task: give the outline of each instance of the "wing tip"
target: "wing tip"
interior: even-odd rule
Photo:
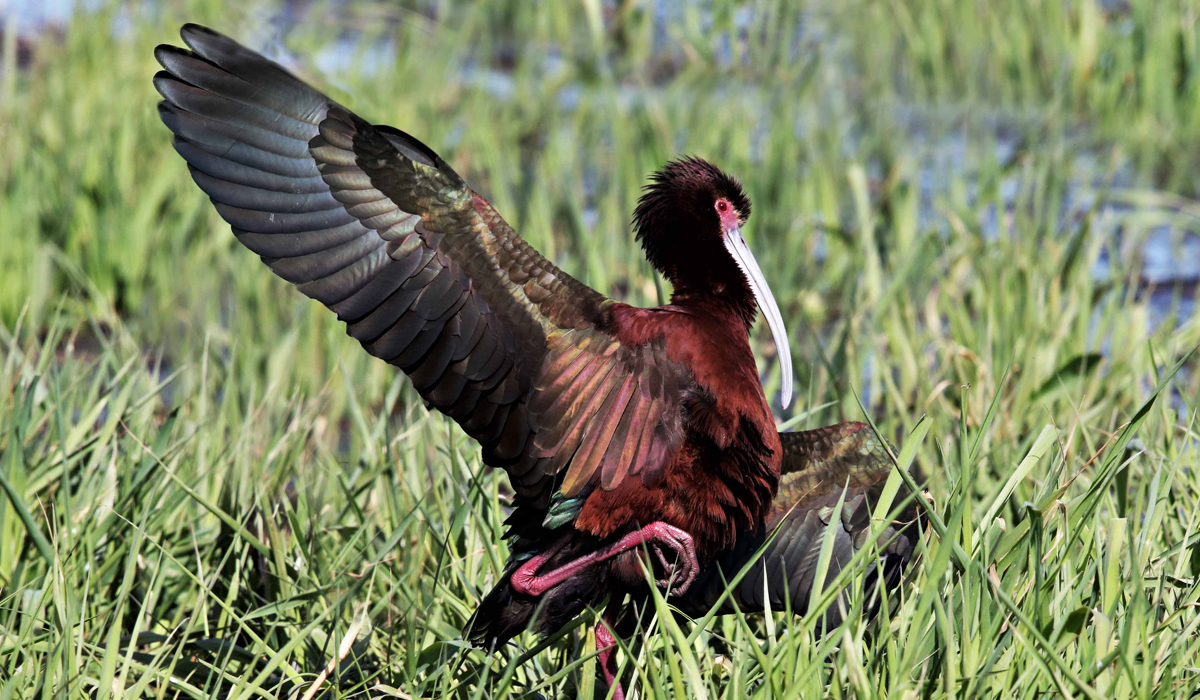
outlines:
[[[174,106],[178,105],[178,100],[172,97],[177,85],[187,84],[168,70],[161,70],[156,72],[152,79],[152,82],[156,90],[164,99],[167,102]]]
[[[161,67],[173,75],[172,67],[173,59],[180,58],[194,58],[195,54],[190,50],[166,43],[157,45],[154,49],[154,57]]]
[[[180,37],[188,46],[194,49],[193,41],[202,41],[208,39],[216,39],[216,40],[236,43],[233,39],[204,25],[189,22],[183,24],[180,28]]]
[[[202,33],[217,36],[222,36],[217,32],[204,25],[191,22],[187,22],[182,25],[180,31],[181,37],[185,37],[189,34],[194,33]]]
[[[180,30],[180,37],[190,50],[196,54],[218,64],[227,59],[249,55],[265,61],[270,61],[251,51],[232,38],[205,26],[193,23],[185,23]]]
[[[166,99],[158,101],[157,108],[160,119],[173,133],[178,133],[175,127],[175,119],[180,111],[178,107]]]

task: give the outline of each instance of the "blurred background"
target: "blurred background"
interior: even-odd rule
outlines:
[[[530,240],[566,269],[608,294],[642,304],[657,301],[652,276],[630,236],[629,215],[647,174],[673,155],[694,152],[742,177],[757,204],[750,230],[796,335],[801,392],[837,390],[820,361],[861,384],[868,404],[880,397],[883,379],[871,371],[881,345],[861,336],[886,333],[903,294],[919,296],[960,261],[1016,267],[1070,251],[1064,262],[1087,273],[1091,306],[1128,305],[1135,338],[1174,331],[1193,317],[1200,266],[1196,192],[1200,185],[1200,47],[1192,4],[1104,2],[693,2],[584,0],[564,3],[452,2],[143,2],[6,0],[3,11],[3,127],[0,318],[10,328],[24,309],[27,325],[42,326],[63,306],[114,315],[145,345],[177,361],[182,348],[238,340],[251,347],[300,335],[306,348],[334,324],[241,255],[174,157],[154,110],[152,45],[171,40],[183,19],[211,24],[284,63],[377,122],[401,125],[440,152]],[[1101,318],[1083,313],[1093,343],[1070,350],[1109,353]],[[303,359],[278,369],[304,384],[316,368]],[[1021,338],[997,337],[997,356],[1006,360]],[[907,394],[918,379],[909,370],[897,387]]]
[[[776,416],[797,429],[870,416],[898,444],[925,415],[930,436],[914,448],[941,507],[1000,549],[983,552],[1011,590],[1046,573],[1033,564],[1062,533],[1090,532],[1062,568],[1097,577],[1108,518],[1151,512],[1114,545],[1122,558],[1107,619],[1118,619],[1154,566],[1197,575],[1195,419],[1200,380],[1187,361],[1151,409],[1139,413],[1177,362],[1200,342],[1200,4],[1187,0],[604,0],[522,1],[0,0],[0,462],[10,497],[0,509],[0,648],[42,642],[6,662],[10,687],[167,688],[171,671],[203,693],[235,682],[212,669],[253,669],[246,692],[293,687],[322,669],[348,629],[364,666],[343,688],[404,688],[414,696],[536,688],[548,695],[590,690],[595,667],[559,672],[586,641],[581,635],[499,659],[477,652],[456,668],[440,661],[502,558],[500,508],[507,486],[479,470],[476,448],[439,416],[430,417],[403,378],[361,351],[331,315],[287,286],[238,244],[189,176],[155,110],[153,46],[177,40],[182,21],[205,23],[272,57],[371,120],[405,129],[438,151],[537,248],[584,282],[618,299],[649,306],[668,295],[632,239],[630,216],[646,176],[676,154],[701,155],[742,179],[755,204],[747,232],[791,330],[799,400]],[[870,667],[879,687],[1001,688],[1019,678],[1050,689],[1039,659],[1014,653],[992,677],[977,672],[1001,633],[986,625],[935,632],[920,616],[911,619],[913,665]],[[716,658],[691,656],[686,695],[772,687],[765,659],[731,640]],[[820,695],[848,679],[844,658],[807,647],[815,670],[796,687]],[[1179,688],[1153,674],[1194,650],[1194,626],[1148,661],[1156,688]],[[754,331],[764,383],[779,409],[775,351],[765,326]],[[982,512],[1027,523],[1026,502],[1046,509],[1036,522],[1005,541]],[[1035,610],[1047,623],[1091,602],[1047,593]],[[962,668],[932,681],[915,671],[935,648]],[[1095,633],[1071,662],[1088,669],[1116,643]],[[1054,503],[1070,503],[1084,514],[1053,525]],[[1187,611],[1195,588],[1158,606]],[[1041,445],[1041,455],[1009,485],[1017,465]],[[760,627],[736,628],[727,639],[753,639]],[[647,639],[651,658],[675,642]],[[1119,430],[1140,414],[1135,441]]]

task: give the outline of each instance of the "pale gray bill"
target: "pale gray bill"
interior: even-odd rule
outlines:
[[[784,409],[790,404],[793,387],[792,364],[789,342],[780,311],[765,278],[739,228],[726,229],[724,238],[726,247],[747,278],[760,309],[766,319],[774,338],[781,367],[782,393],[781,402]]]

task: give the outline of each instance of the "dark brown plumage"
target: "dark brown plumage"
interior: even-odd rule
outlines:
[[[715,565],[703,570],[687,594],[675,603],[683,612],[703,616],[725,591],[725,582],[732,580],[768,538],[773,538],[721,609],[731,613],[734,605],[744,611],[783,610],[788,604],[797,615],[806,612],[828,526],[835,526],[832,552],[823,589],[827,588],[856,553],[870,544],[871,517],[894,466],[884,447],[865,423],[849,422],[812,430],[780,434],[783,450],[781,485],[764,528],[743,534]],[[867,562],[866,591],[869,605],[878,604],[877,591],[894,589],[912,556],[918,533],[918,507],[903,484],[892,505],[894,520],[882,530],[876,542],[881,559]],[[825,624],[835,627],[841,620],[837,602],[826,611]],[[839,498],[845,498],[839,520],[830,520]],[[849,608],[850,602],[843,593],[840,603]]]
[[[670,601],[683,614],[698,618],[709,612],[741,571],[747,572],[718,609],[719,614],[790,610],[797,615],[807,614],[826,535],[832,535],[832,548],[821,591],[828,590],[856,555],[865,550],[862,597],[866,617],[874,615],[886,592],[893,594],[914,553],[920,526],[918,503],[902,483],[889,511],[893,519],[885,525],[871,521],[894,463],[867,423],[849,422],[806,431],[779,433],[783,451],[780,486],[764,527],[741,533],[735,544],[702,570],[688,590]],[[646,591],[634,591],[629,606],[615,596],[602,617],[608,626],[628,636],[639,620],[638,611],[647,611]],[[843,611],[853,608],[852,590],[843,587],[824,613],[817,630],[826,630],[841,624]],[[608,683],[616,683],[617,663],[611,649],[601,653],[601,665]],[[597,629],[597,647],[603,649],[613,637]],[[844,499],[840,518],[833,517],[839,498]],[[880,530],[873,547],[869,537],[873,526]]]
[[[481,445],[484,463],[506,470],[516,495],[510,525],[512,560],[500,583],[482,602],[465,635],[475,643],[496,646],[530,625],[549,632],[607,594],[644,587],[637,552],[644,546],[655,552],[658,572],[677,594],[748,533],[761,532],[777,490],[782,449],[748,343],[749,330],[761,307],[780,347],[785,405],[791,395],[790,356],[780,314],[739,230],[751,211],[749,199],[735,180],[699,158],[676,160],[654,176],[635,214],[635,226],[648,258],[675,286],[671,305],[642,310],[612,300],[569,276],[532,248],[431,149],[398,129],[371,124],[261,56],[206,28],[187,24],[180,33],[188,49],[158,46],[160,113],[195,180],[239,239],[279,275],[335,312],[367,352],[404,370],[429,405],[451,417]]]

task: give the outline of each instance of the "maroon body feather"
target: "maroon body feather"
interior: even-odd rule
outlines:
[[[653,176],[633,222],[648,259],[674,286],[671,305],[643,310],[614,301],[572,278],[532,248],[433,150],[396,128],[371,124],[253,51],[201,26],[186,25],[181,32],[187,49],[160,45],[155,54],[165,70],[155,75],[160,114],[196,182],[242,242],[278,274],[335,312],[367,352],[404,370],[429,405],[449,416],[481,444],[484,463],[507,471],[515,496],[509,525],[513,560],[499,583],[481,603],[466,636],[483,644],[499,644],[531,624],[549,632],[606,595],[646,584],[634,552],[611,549],[639,531],[706,567],[748,532],[761,532],[778,487],[782,449],[747,340],[762,298],[761,275],[740,232],[751,205],[738,183],[702,159],[677,159]],[[559,574],[543,594],[532,598],[541,570],[523,571],[516,589],[509,582],[513,573],[532,560]],[[579,576],[563,574],[572,560],[589,562]]]
[[[697,552],[702,562],[731,545],[739,533],[762,525],[778,485],[781,448],[773,419],[765,399],[748,340],[748,325],[738,312],[718,299],[698,297],[675,300],[676,304],[660,309],[641,309],[625,306],[613,310],[615,334],[623,344],[634,346],[663,342],[666,358],[690,369],[693,381],[681,399],[683,436],[661,459],[662,476],[650,484],[636,480],[622,481],[611,488],[593,491],[582,508],[575,527],[602,538],[637,525],[660,520],[686,530],[695,538]]]

